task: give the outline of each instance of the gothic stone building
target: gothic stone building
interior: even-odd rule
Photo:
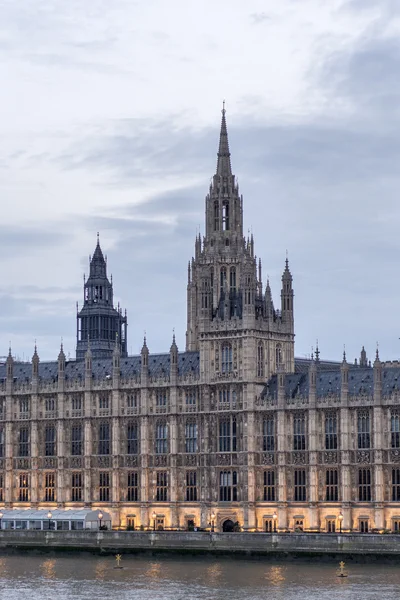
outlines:
[[[98,243],[90,264],[90,276],[85,283],[83,308],[77,314],[77,360],[67,361],[62,348],[56,362],[40,362],[36,347],[31,364],[14,361],[11,352],[0,368],[0,507],[69,508],[90,507],[111,512],[114,527],[186,528],[190,526],[228,530],[235,524],[248,531],[282,531],[300,529],[312,531],[398,529],[400,521],[400,451],[399,364],[381,364],[378,354],[372,367],[364,355],[357,365],[324,362],[294,358],[294,316],[292,279],[287,259],[283,274],[280,310],[274,307],[269,281],[263,288],[261,264],[255,259],[253,238],[243,236],[243,199],[232,171],[225,116],[223,109],[216,171],[206,198],[205,236],[195,238],[195,254],[188,266],[186,352],[179,352],[174,338],[168,353],[150,355],[145,339],[140,356],[127,356],[127,318],[113,303],[113,287],[107,276],[106,262]]]

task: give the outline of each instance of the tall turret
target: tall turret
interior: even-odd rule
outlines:
[[[209,373],[213,366],[217,370],[219,364],[226,366],[225,361],[219,361],[218,356],[238,356],[237,347],[227,340],[232,337],[232,330],[245,332],[249,337],[246,353],[246,368],[254,370],[260,380],[275,372],[278,364],[284,364],[287,371],[294,370],[294,341],[292,277],[287,262],[282,281],[282,311],[275,311],[269,281],[264,294],[262,280],[262,262],[255,255],[253,233],[249,234],[247,240],[243,235],[243,200],[232,168],[227,127],[225,106],[223,106],[216,167],[205,201],[205,235],[203,240],[196,234],[194,256],[188,266],[186,350],[191,351],[200,351],[202,356],[209,356],[209,365],[204,364],[203,374]],[[239,369],[244,362],[240,357],[238,361],[232,360],[232,369]],[[218,329],[218,348],[210,339]],[[209,342],[210,348],[202,354],[201,348]],[[224,335],[228,344],[223,351]]]
[[[107,265],[101,249],[98,235],[95,251],[90,261],[89,278],[84,283],[84,303],[82,308],[77,314],[77,345],[76,354],[77,360],[83,360],[90,341],[92,355],[94,359],[112,357],[116,338],[118,340],[121,356],[127,356],[127,316],[123,315],[120,307],[114,309],[113,300],[113,286],[107,276]]]

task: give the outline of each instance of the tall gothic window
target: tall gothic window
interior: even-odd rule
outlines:
[[[280,344],[277,344],[275,352],[275,356],[276,368],[277,368],[281,365],[282,361],[282,349]]]
[[[220,271],[220,283],[221,291],[223,291],[225,283],[227,276],[227,272],[226,267],[222,267]]]
[[[18,448],[19,456],[22,457],[28,457],[30,454],[29,431],[29,429],[25,427],[19,429],[19,441]]]
[[[274,502],[276,497],[275,492],[275,471],[271,470],[266,470],[268,471],[264,471],[263,478],[263,501]]]
[[[293,420],[293,450],[297,451],[306,449],[305,420],[304,414],[295,414]]]
[[[99,501],[102,502],[109,502],[110,498],[110,473],[108,472],[100,472],[99,475]]]
[[[127,426],[127,455],[134,455],[138,454],[138,427],[136,423],[129,423]]]
[[[357,416],[358,430],[358,449],[370,449],[370,416],[368,411],[359,411]]]
[[[49,426],[45,428],[45,456],[55,456],[56,454],[56,434],[55,427],[53,426]]]
[[[336,450],[338,446],[337,441],[337,417],[336,413],[329,413],[325,415],[325,450]]]
[[[71,429],[71,455],[77,456],[83,454],[82,431],[82,425],[73,425]]]
[[[45,488],[44,501],[49,502],[54,502],[55,498],[55,473],[53,472],[47,472],[45,475]]]
[[[231,344],[225,344],[222,346],[222,350],[221,367],[222,373],[228,373],[232,372],[232,368],[233,364],[232,359],[232,348]]]
[[[0,502],[4,502],[4,477],[3,473],[0,473]]]
[[[99,426],[98,455],[110,455],[110,424],[106,422],[100,424]]]
[[[197,425],[194,421],[188,420],[185,425],[185,453],[196,453],[198,448],[197,447]]]
[[[156,407],[159,408],[165,408],[167,405],[167,392],[164,390],[159,390],[156,394]]]
[[[3,457],[4,457],[5,439],[5,435],[4,428],[2,427],[0,427],[0,458]]]
[[[219,425],[219,452],[237,452],[237,424],[235,416],[228,416],[226,417],[220,418]]]
[[[231,291],[235,291],[236,289],[236,269],[235,267],[231,267],[230,272],[230,289]]]
[[[220,472],[219,499],[220,501],[225,502],[238,501],[238,482],[237,471],[226,470]]]
[[[81,502],[83,497],[82,492],[83,487],[82,484],[82,473],[80,472],[75,472],[71,474],[71,501],[74,502]]]
[[[24,397],[19,400],[19,409],[20,417],[23,418],[28,418],[29,410],[29,399]]]
[[[186,471],[186,501],[190,502],[197,501],[197,471]]]
[[[269,415],[264,418],[263,423],[263,451],[271,452],[275,452],[275,444],[274,415]]]
[[[262,343],[260,343],[257,348],[257,376],[260,377],[264,377],[264,348]]]
[[[391,418],[391,447],[394,448],[400,448],[400,417],[397,413],[392,413]]]
[[[168,502],[168,473],[164,471],[157,471],[156,478],[156,501],[163,502]]]
[[[222,227],[223,231],[228,231],[229,229],[229,202],[225,201],[222,206]]]
[[[294,501],[305,502],[306,500],[306,469],[296,469],[294,472]]]
[[[214,203],[214,231],[218,231],[219,229],[219,203],[220,202],[216,201]]]
[[[371,501],[371,469],[359,469],[358,474],[358,500],[362,502],[368,501],[367,502]]]
[[[25,473],[21,473],[19,476],[19,493],[18,497],[20,502],[28,502],[30,494],[29,493],[29,474]]]
[[[392,471],[392,501],[396,502],[400,502],[400,469],[398,468],[393,468]]]
[[[325,488],[326,492],[325,497],[326,501],[330,502],[334,501],[338,501],[338,469],[327,469],[326,474],[326,483]]]
[[[168,438],[167,425],[165,421],[158,421],[156,424],[156,429],[155,450],[156,454],[167,454],[168,450]]]
[[[127,502],[137,502],[139,498],[138,472],[128,472],[127,489]]]

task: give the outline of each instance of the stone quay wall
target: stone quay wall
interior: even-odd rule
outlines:
[[[331,556],[364,557],[391,557],[400,559],[400,535],[358,534],[286,534],[240,533],[174,532],[87,531],[76,532],[11,531],[2,530],[0,534],[0,553],[23,550],[76,552],[81,551],[110,554],[115,553],[156,553],[199,554],[222,554],[231,555],[284,557]]]

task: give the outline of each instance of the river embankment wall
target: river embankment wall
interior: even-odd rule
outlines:
[[[400,535],[360,534],[292,534],[179,532],[83,531],[76,532],[68,531],[4,531],[0,532],[0,553],[7,553],[15,551],[64,552],[89,552],[97,554],[130,553],[172,554],[191,555],[196,554],[250,556],[265,556],[286,558],[329,557],[333,556],[351,558],[355,560],[366,559],[377,560],[381,558],[400,559]]]

